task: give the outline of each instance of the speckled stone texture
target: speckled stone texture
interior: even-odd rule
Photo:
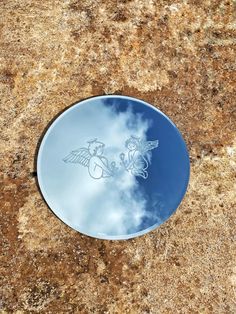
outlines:
[[[0,313],[132,313],[136,314],[189,313],[236,314],[236,102],[236,1],[187,0],[178,2],[166,1],[60,0],[43,1],[37,0],[0,0],[0,99],[1,105],[0,176],[0,251]],[[72,104],[89,96],[114,93],[137,97],[149,102],[163,111],[174,121],[183,134],[189,149],[191,158],[191,179],[187,195],[179,208],[169,221],[150,234],[128,241],[105,241],[92,239],[75,232],[58,220],[47,207],[38,190],[35,169],[35,159],[39,142],[44,130],[56,115]]]

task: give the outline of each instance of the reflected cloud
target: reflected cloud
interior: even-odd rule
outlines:
[[[150,218],[150,212],[146,210],[147,202],[146,196],[135,176],[131,174],[123,169],[119,169],[115,176],[96,181],[92,180],[85,171],[80,171],[79,166],[74,164],[72,166],[77,168],[78,173],[78,177],[74,178],[73,187],[79,186],[74,193],[75,197],[71,197],[71,189],[67,190],[70,201],[71,208],[77,208],[74,218],[77,227],[87,233],[95,235],[123,235],[137,232],[140,228],[144,219]],[[124,151],[126,139],[134,135],[146,140],[146,134],[152,123],[151,121],[143,118],[141,114],[136,114],[132,111],[132,107],[129,105],[125,111],[119,112],[115,103],[107,105],[101,103],[91,108],[89,114],[93,116],[101,118],[100,124],[104,126],[104,131],[99,129],[99,137],[97,124],[93,125],[89,124],[89,132],[93,134],[106,145],[104,148],[104,154],[108,160],[115,162],[118,166],[120,163],[120,152]],[[81,142],[82,138],[78,138],[78,147]]]
[[[67,154],[84,147],[88,149],[88,141],[92,145],[91,139],[97,138],[97,142],[104,144],[103,153],[109,161],[121,165],[120,153],[126,150],[125,144],[127,140],[133,136],[148,141],[147,134],[153,123],[151,119],[147,119],[139,112],[135,112],[133,104],[125,102],[124,107],[119,99],[110,101],[97,100],[80,106],[70,111],[55,125],[46,141],[47,149],[42,160],[42,166],[45,188],[50,194],[50,198],[57,213],[61,219],[81,232],[94,236],[117,236],[135,233],[162,221],[158,214],[157,206],[160,206],[157,195],[150,201],[146,190],[143,185],[144,179],[136,176],[120,167],[114,176],[104,177],[100,175],[99,180],[95,180],[96,177],[88,174],[88,165],[85,160],[84,165],[72,162],[75,157]],[[151,165],[151,155],[147,154],[148,161]],[[155,211],[153,212],[152,205],[155,204]],[[153,147],[157,147],[157,140]]]

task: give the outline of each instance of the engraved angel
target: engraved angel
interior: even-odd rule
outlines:
[[[126,170],[130,172],[135,176],[139,176],[145,179],[147,179],[148,175],[147,169],[149,165],[150,161],[150,155],[149,151],[153,149],[158,147],[158,140],[150,141],[143,140],[139,138],[132,136],[126,141],[125,145],[128,150],[127,154],[121,153],[120,155],[121,163]]]
[[[96,139],[88,141],[88,148],[80,148],[71,152],[70,154],[63,159],[64,162],[69,163],[78,163],[88,168],[89,175],[94,179],[98,179],[113,176],[116,170],[115,162],[109,163],[106,157],[103,156],[104,149],[105,145],[104,143],[100,142]]]

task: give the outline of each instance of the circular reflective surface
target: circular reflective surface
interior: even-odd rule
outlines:
[[[37,165],[38,180],[41,191],[47,203],[52,210],[61,220],[74,229],[82,233],[93,237],[105,239],[127,239],[149,232],[165,221],[176,210],[186,191],[189,179],[189,159],[187,149],[182,137],[178,130],[168,117],[154,107],[140,100],[124,96],[113,95],[90,98],[72,106],[58,117],[49,128],[42,141],[39,151]]]

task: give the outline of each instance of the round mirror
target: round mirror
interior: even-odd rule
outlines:
[[[42,193],[48,205],[57,216],[65,223],[77,231],[90,236],[103,239],[128,239],[144,234],[156,228],[171,216],[179,205],[186,191],[189,179],[189,158],[185,143],[179,131],[169,118],[156,108],[140,100],[130,97],[115,95],[95,97],[79,102],[62,113],[52,124],[47,131],[41,143],[38,155],[37,166],[38,181]]]

